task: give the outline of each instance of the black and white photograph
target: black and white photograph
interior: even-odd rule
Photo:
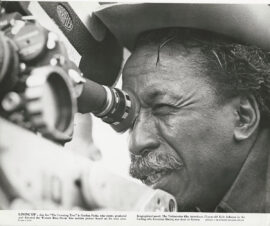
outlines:
[[[270,213],[270,7],[266,1],[257,3],[245,1],[233,2],[139,2],[69,1],[65,2],[51,1],[0,1],[0,211],[18,211],[19,219],[30,211],[67,211],[85,214],[108,212],[119,213],[189,213],[225,214],[233,214]]]

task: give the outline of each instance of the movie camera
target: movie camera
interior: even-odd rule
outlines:
[[[140,109],[140,105],[133,93],[111,87],[115,81],[121,65],[121,52],[118,48],[116,40],[105,30],[101,30],[101,35],[95,37],[104,40],[96,43],[80,23],[77,15],[67,3],[59,2],[30,2],[43,8],[51,17],[58,16],[54,23],[62,26],[64,35],[71,36],[70,41],[82,55],[79,67],[70,59],[65,46],[56,34],[40,25],[31,14],[24,13],[29,2],[0,2],[0,172],[0,209],[71,209],[94,210],[98,209],[144,211],[177,211],[177,204],[175,198],[170,194],[159,189],[155,190],[129,178],[125,178],[113,173],[106,169],[97,161],[93,161],[68,151],[62,147],[51,142],[64,143],[72,138],[74,113],[78,112],[83,113],[92,113],[110,125],[118,132],[124,132],[132,126]],[[104,50],[114,52],[110,54],[104,54]],[[33,133],[40,134],[48,139],[37,136]],[[75,35],[78,30],[79,38]],[[76,31],[70,33],[71,28]],[[76,26],[71,25],[72,20]],[[72,19],[68,13],[72,13]],[[110,77],[109,72],[114,75]]]
[[[7,13],[2,9],[0,20],[0,95],[1,108],[0,115],[26,128],[40,133],[44,136],[53,140],[63,142],[71,139],[74,113],[77,112],[85,113],[90,112],[112,126],[118,132],[124,132],[131,126],[134,121],[139,110],[139,104],[134,95],[130,92],[126,92],[122,90],[99,84],[83,76],[82,72],[69,58],[64,45],[54,33],[49,31],[42,26],[30,16],[23,16],[17,12]]]

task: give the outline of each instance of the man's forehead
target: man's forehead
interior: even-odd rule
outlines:
[[[180,80],[180,77],[178,75],[171,72],[171,68],[169,69],[165,67],[161,66],[142,64],[138,64],[137,66],[133,65],[133,66],[128,68],[123,72],[122,77],[123,82],[122,83],[123,89],[133,89],[134,91],[140,89],[153,90],[153,96],[161,95],[166,89],[166,87],[170,86],[169,82],[172,81],[174,85],[176,83],[175,82]]]
[[[128,60],[124,67],[122,75],[123,83],[123,87],[129,85],[135,81],[141,79],[145,82],[150,83],[154,83],[159,81],[163,82],[170,81],[175,81],[183,78],[183,76],[200,75],[203,70],[206,70],[201,65],[204,60],[198,49],[198,48],[190,50],[188,54],[180,49],[175,49],[165,45],[162,49],[158,50],[156,45],[151,45],[149,46],[143,46],[139,48],[134,52]]]
[[[147,48],[142,48],[132,53],[132,54],[126,63],[124,67],[123,74],[124,78],[131,75],[140,74],[144,74],[153,71],[154,73],[157,69],[156,65],[157,55],[155,50]]]

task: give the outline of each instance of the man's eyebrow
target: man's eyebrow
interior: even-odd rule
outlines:
[[[149,103],[150,103],[156,100],[164,97],[164,98],[177,101],[178,100],[180,100],[182,96],[180,94],[171,92],[168,88],[164,89],[152,89],[150,88],[145,91],[144,91],[142,95],[143,99],[144,102]]]

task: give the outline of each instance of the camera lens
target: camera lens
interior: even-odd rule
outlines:
[[[63,141],[70,140],[73,129],[73,118],[77,109],[70,82],[66,73],[63,69],[57,66],[44,66],[32,70],[30,75],[26,81],[26,88],[24,96],[26,101],[25,106],[26,111],[34,127],[45,136],[54,140]]]

